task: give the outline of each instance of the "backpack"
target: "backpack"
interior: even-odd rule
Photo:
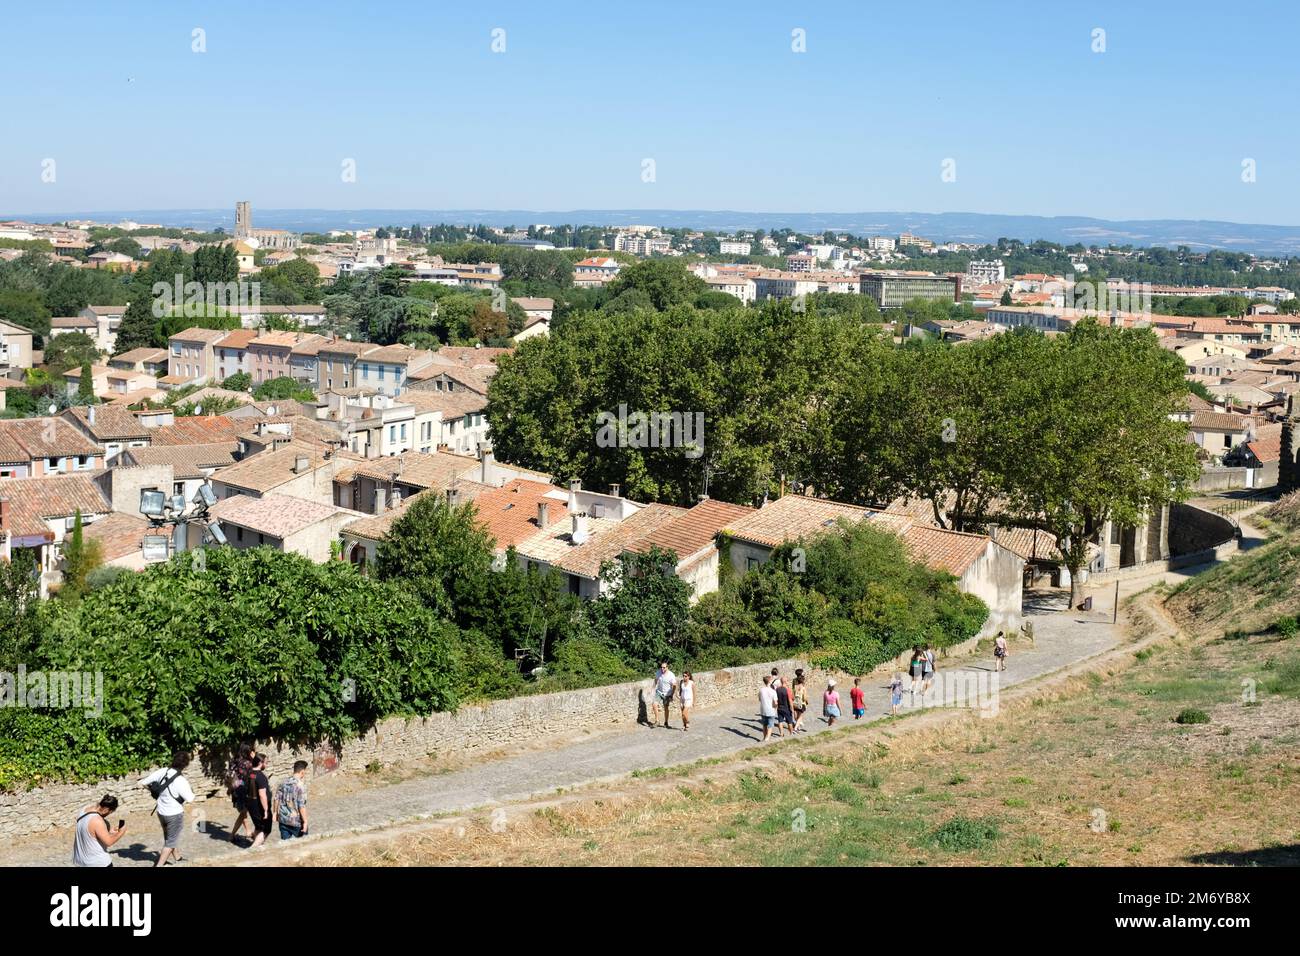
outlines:
[[[175,771],[169,779],[165,776],[157,780],[150,782],[147,786],[150,795],[155,799],[159,799],[169,786],[179,775],[179,771]]]

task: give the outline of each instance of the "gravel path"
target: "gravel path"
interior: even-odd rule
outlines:
[[[744,701],[696,713],[689,732],[682,732],[679,714],[674,707],[671,729],[638,726],[603,732],[583,740],[488,761],[461,770],[365,788],[340,796],[324,796],[310,803],[313,837],[388,826],[403,821],[526,799],[585,784],[620,778],[630,773],[728,755],[744,749],[762,746],[756,703]],[[1120,640],[1109,614],[1067,613],[1047,609],[1028,615],[1035,625],[1035,646],[1015,645],[1005,673],[997,676],[1002,687],[1031,680],[1109,649]],[[187,859],[234,862],[249,851],[228,843],[233,812],[219,800],[211,802],[220,820],[207,822],[203,833],[190,828],[181,845]],[[68,865],[71,842],[70,831],[58,831],[12,842],[0,853],[2,865]],[[112,851],[115,865],[152,865],[161,842],[158,824],[145,813],[128,814],[128,836]],[[868,720],[881,720],[888,712],[887,679],[864,679]],[[941,662],[940,674],[956,671],[992,675],[994,662],[990,655]],[[809,734],[824,733],[828,727],[820,715],[821,686],[813,687],[814,706],[805,722]],[[842,709],[852,724],[847,685],[840,687]],[[908,694],[904,693],[904,710],[912,706]]]

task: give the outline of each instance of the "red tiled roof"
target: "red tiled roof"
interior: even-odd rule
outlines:
[[[633,550],[648,551],[652,545],[675,552],[680,560],[684,560],[713,543],[717,535],[723,528],[753,512],[752,508],[713,499],[706,499],[651,531]]]

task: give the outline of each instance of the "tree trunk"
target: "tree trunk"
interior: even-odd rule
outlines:
[[[1076,609],[1082,601],[1082,589],[1080,577],[1082,566],[1068,566],[1070,577],[1070,609]]]

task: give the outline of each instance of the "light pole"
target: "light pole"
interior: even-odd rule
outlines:
[[[217,521],[209,518],[208,510],[217,500],[210,486],[206,484],[200,486],[192,502],[195,508],[189,515],[185,514],[186,502],[183,495],[166,496],[161,490],[142,489],[140,495],[140,512],[147,517],[154,533],[144,536],[144,548],[146,560],[164,560],[173,554],[186,549],[188,535],[185,529],[192,525],[202,528],[201,547],[213,543],[221,545],[226,543],[226,538]],[[170,537],[162,530],[171,525]]]

